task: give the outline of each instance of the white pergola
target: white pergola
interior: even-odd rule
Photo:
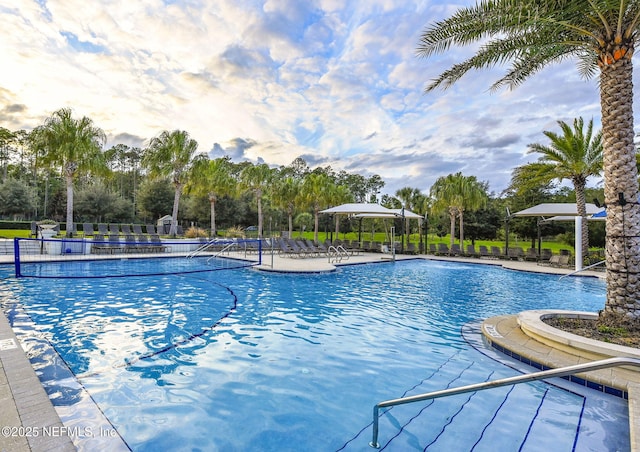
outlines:
[[[581,235],[582,237],[582,217],[578,215],[576,203],[543,203],[515,213],[510,216],[516,217],[541,217],[541,222],[572,220],[575,222],[575,271],[582,270],[583,253]],[[586,212],[588,217],[593,218],[595,214],[600,214],[603,210],[603,208],[590,203],[586,203]],[[594,219],[602,219],[600,216]]]

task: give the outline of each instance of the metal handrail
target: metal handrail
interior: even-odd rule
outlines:
[[[218,238],[214,238],[206,242],[201,245],[195,250],[186,255],[187,258],[192,258],[196,256],[202,252],[210,246],[218,241]]]
[[[341,262],[344,257],[348,260],[349,256],[345,248],[340,245],[335,246],[331,245],[327,250],[328,262],[332,263],[332,257],[334,262]]]
[[[214,254],[207,259],[206,263],[209,263],[209,261],[218,257],[222,254],[229,249],[233,247],[237,247],[238,245],[238,243],[234,241],[221,249],[219,252]]]
[[[522,375],[486,382],[448,389],[412,396],[384,401],[375,405],[373,409],[373,432],[372,441],[368,444],[374,448],[379,448],[378,440],[379,422],[379,412],[380,408],[388,407],[460,394],[505,386],[540,380],[548,378],[569,376],[581,372],[585,372],[626,365],[640,367],[640,359],[628,357],[617,357],[586,363]]]
[[[606,260],[602,260],[604,261],[600,261],[594,264],[592,264],[586,267],[584,267],[578,270],[576,270],[568,274],[564,275],[559,278],[560,280],[568,276],[571,276],[581,272],[592,268],[602,264],[606,262]]]

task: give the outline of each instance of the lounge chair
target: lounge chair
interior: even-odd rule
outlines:
[[[129,224],[122,224],[121,227],[120,225],[122,233],[126,236],[127,235],[131,235],[132,233],[131,229]]]
[[[168,246],[164,245],[161,240],[158,234],[151,234],[151,235],[149,240],[151,249],[155,252],[165,252],[168,250]]]
[[[30,237],[37,237],[38,231],[38,225],[36,221],[32,221],[31,224]]]
[[[454,256],[459,256],[462,254],[461,249],[459,244],[453,244],[451,247],[449,254],[449,255]]]
[[[491,246],[491,255],[493,258],[502,259],[504,258],[504,255],[499,247],[495,246]]]
[[[490,258],[492,257],[489,252],[488,248],[484,245],[480,245],[479,248],[479,257],[482,258]]]
[[[150,224],[145,225],[146,233],[152,235],[157,233],[154,225]],[[159,234],[159,231],[158,232]]]
[[[115,254],[120,253],[124,251],[124,246],[121,244],[120,239],[118,234],[117,234],[112,233],[108,235],[108,249],[111,254]]]
[[[437,249],[435,244],[431,243],[430,245],[429,243],[429,254],[437,255]]]
[[[520,260],[524,258],[524,253],[521,247],[510,247],[508,250],[507,255],[508,259],[513,260]]]
[[[137,224],[135,224],[132,226],[133,232],[135,235],[140,235],[144,234],[142,230],[141,225]]]
[[[108,225],[109,233],[109,234],[114,235],[119,235],[120,233],[119,225],[115,223],[111,223]]]
[[[467,246],[465,256],[470,257],[478,257],[479,255],[476,251],[474,245],[472,244],[468,245]]]
[[[105,241],[105,236],[99,233],[93,234],[93,241],[91,245],[91,253],[96,254],[100,254],[107,253],[109,249],[108,245]]]
[[[537,261],[539,256],[537,250],[534,248],[528,248],[528,249],[524,256],[524,260],[527,261]]]
[[[95,235],[94,234],[93,223],[83,223],[83,234],[86,237]]]
[[[104,236],[107,236],[109,233],[107,224],[103,223],[99,223],[98,226],[98,233]]]
[[[447,245],[443,243],[439,243],[438,245],[438,249],[436,253],[436,255],[449,255],[449,249]]]
[[[139,252],[139,247],[134,236],[131,234],[125,234],[124,252],[129,253]]]

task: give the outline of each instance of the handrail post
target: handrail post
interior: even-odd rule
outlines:
[[[372,440],[369,444],[372,448],[376,448],[376,449],[380,448],[380,446],[378,442],[379,422],[379,406],[376,404],[373,409],[373,431]]]

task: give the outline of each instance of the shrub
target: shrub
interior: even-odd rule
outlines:
[[[192,226],[185,231],[185,237],[188,238],[193,238],[208,237],[207,231],[201,228],[196,227]]]

